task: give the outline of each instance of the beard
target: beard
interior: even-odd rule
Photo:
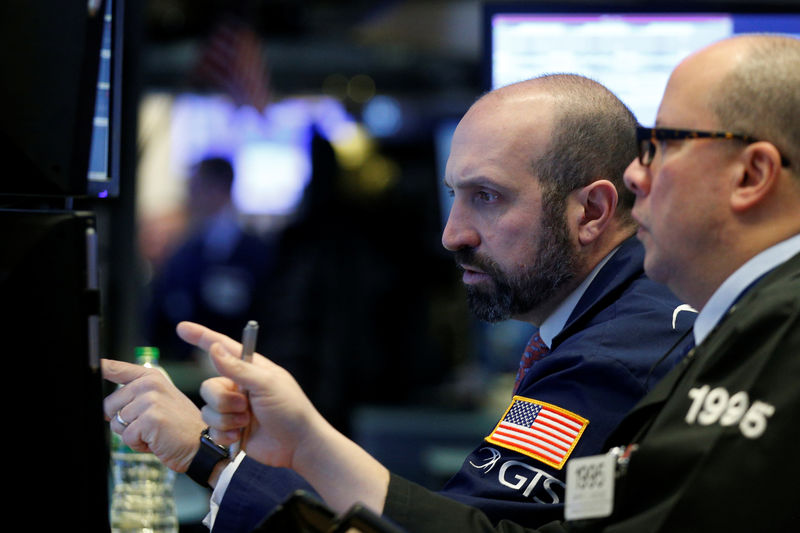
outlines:
[[[572,246],[572,242],[564,217],[564,211],[552,208],[543,210],[541,227],[534,256],[516,272],[505,273],[494,260],[469,248],[458,250],[453,254],[457,263],[476,266],[492,278],[491,286],[466,285],[467,299],[470,310],[480,320],[495,323],[526,314],[547,302],[567,283],[575,277],[578,266],[578,255]]]

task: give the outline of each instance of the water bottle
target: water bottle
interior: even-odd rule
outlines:
[[[175,478],[175,473],[160,462],[153,454],[137,452],[125,445],[118,434],[112,433],[111,453],[113,480],[113,491],[111,499],[110,518],[112,533],[178,533],[178,521],[173,490]],[[136,362],[146,367],[162,369],[158,364],[159,352],[155,347],[136,347]]]

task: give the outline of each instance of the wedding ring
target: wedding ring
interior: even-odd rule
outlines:
[[[116,421],[122,425],[123,427],[127,427],[129,424],[129,422],[127,422],[121,417],[119,409],[116,413],[115,417]]]

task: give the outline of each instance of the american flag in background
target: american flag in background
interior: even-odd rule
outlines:
[[[506,413],[486,440],[503,447],[512,449],[541,461],[560,470],[578,441],[589,421],[575,414],[556,406],[523,397],[515,396]]]

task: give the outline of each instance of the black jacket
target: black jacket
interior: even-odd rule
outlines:
[[[634,443],[638,445],[624,474],[616,480],[614,512],[608,519],[547,524],[540,531],[676,532],[699,531],[793,531],[800,521],[794,480],[800,477],[800,461],[795,442],[800,406],[800,255],[795,256],[759,281],[731,309],[710,335],[634,408],[608,440],[608,447]],[[410,532],[456,531],[463,533],[482,531],[527,531],[516,524],[503,522],[494,527],[478,510],[452,502],[396,477],[391,480],[384,515]]]

